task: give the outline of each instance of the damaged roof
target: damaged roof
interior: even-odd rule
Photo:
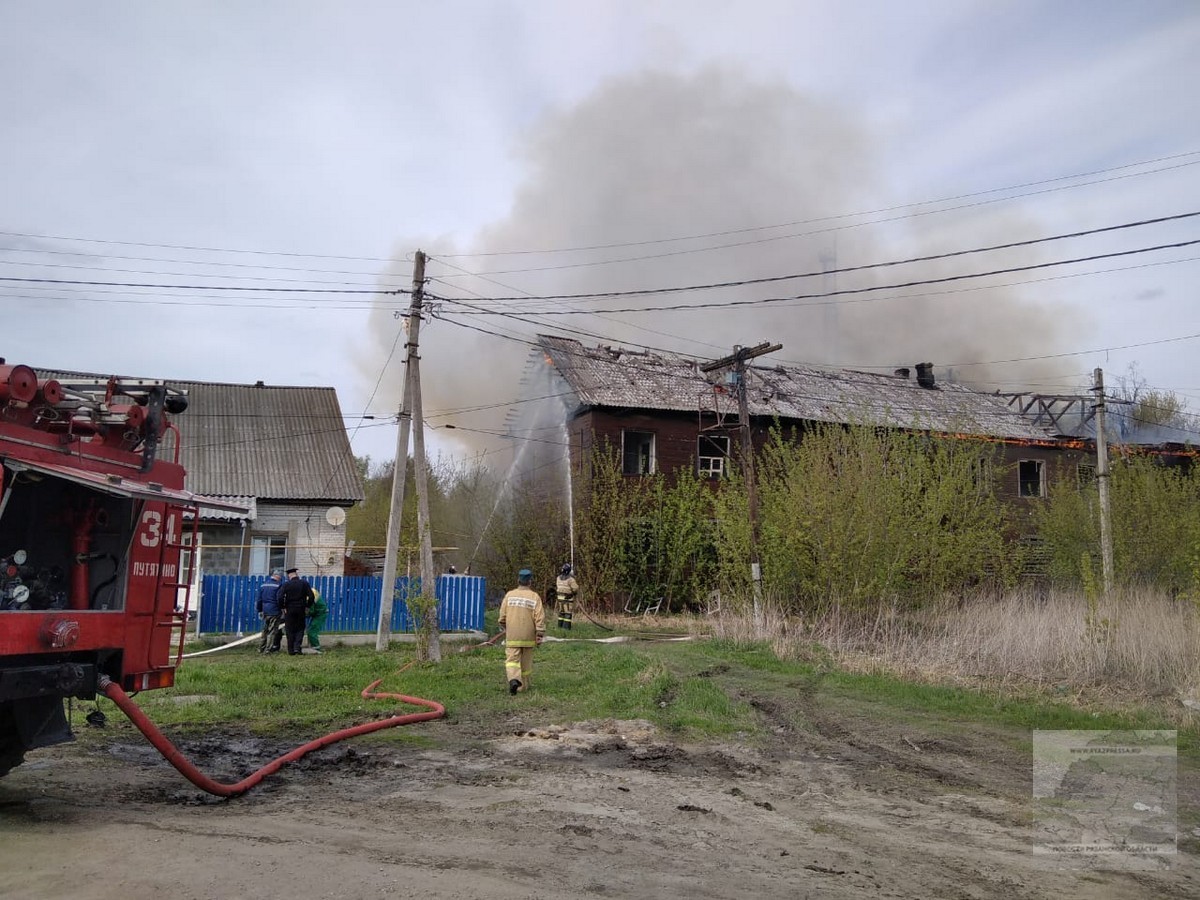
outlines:
[[[938,383],[926,388],[911,377],[800,366],[746,366],[748,407],[751,416],[843,424],[857,424],[948,433],[959,433],[1018,440],[1051,441],[1054,436],[1010,407],[1004,398],[952,383]],[[603,346],[586,348],[577,340],[539,334],[540,345],[547,358],[578,397],[580,406],[688,412],[737,414],[735,386],[725,380],[725,372],[703,373],[698,362],[684,357]]]

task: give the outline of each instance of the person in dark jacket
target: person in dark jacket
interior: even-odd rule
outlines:
[[[306,617],[314,599],[312,588],[306,580],[300,578],[296,568],[287,570],[288,579],[279,590],[279,603],[282,611],[287,638],[289,655],[300,655],[302,651],[302,644],[306,626]]]
[[[259,653],[279,652],[282,639],[281,622],[281,611],[278,595],[281,587],[282,573],[279,569],[273,571],[269,579],[260,586],[256,601],[256,609],[263,622]]]

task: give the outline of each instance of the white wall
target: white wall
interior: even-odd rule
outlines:
[[[248,537],[257,534],[270,533],[287,535],[287,565],[297,567],[302,575],[340,575],[343,571],[346,540],[345,525],[331,526],[325,517],[330,505],[277,504],[259,500],[257,506],[257,516],[248,529]]]

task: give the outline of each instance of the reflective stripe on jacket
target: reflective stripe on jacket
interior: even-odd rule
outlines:
[[[569,600],[574,598],[578,591],[578,584],[572,575],[565,578],[559,576],[556,581],[556,592],[559,600]]]
[[[499,623],[506,633],[506,647],[532,647],[536,645],[536,639],[545,634],[545,622],[543,605],[540,597],[533,589],[519,587],[508,592],[502,600],[499,613]]]

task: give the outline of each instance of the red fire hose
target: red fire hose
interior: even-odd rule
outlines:
[[[281,768],[311,752],[344,739],[392,727],[440,718],[446,714],[444,706],[434,701],[398,694],[373,692],[383,679],[376,680],[361,692],[364,699],[396,699],[408,704],[427,707],[432,711],[398,715],[336,731],[302,745],[269,763],[239,782],[232,784],[219,783],[200,772],[157,728],[119,685],[103,674],[99,683],[101,689],[131,720],[167,761],[196,786],[209,793],[224,797],[239,796]]]

